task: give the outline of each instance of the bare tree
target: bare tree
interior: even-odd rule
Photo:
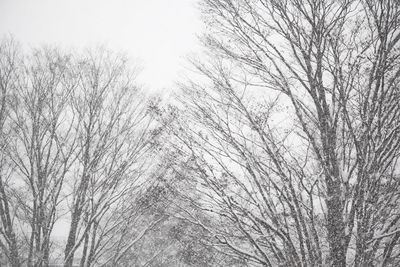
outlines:
[[[215,235],[217,242],[252,263],[267,266],[344,266],[348,264],[356,266],[393,265],[399,264],[399,169],[398,165],[400,140],[399,70],[400,7],[397,1],[350,0],[346,1],[296,1],[204,0],[201,5],[210,33],[204,37],[205,45],[210,48],[213,64],[209,65],[194,62],[197,68],[207,79],[199,83],[187,83],[184,87],[187,96],[183,101],[186,115],[175,129],[175,148],[187,158],[185,169],[194,177],[198,178],[196,188],[202,195],[200,208],[213,219],[208,224],[192,219]]]
[[[141,184],[146,182],[144,174],[148,174],[147,170],[150,164],[148,157],[153,145],[156,135],[154,122],[148,114],[146,103],[132,84],[133,74],[128,72],[126,59],[106,51],[101,51],[96,54],[90,53],[82,61],[78,62],[78,71],[80,78],[79,85],[73,96],[73,110],[80,122],[77,133],[82,151],[78,157],[79,164],[76,168],[73,190],[71,225],[65,250],[65,266],[71,266],[76,249],[83,245],[83,253],[81,259],[81,266],[90,266],[95,262],[97,253],[105,233],[123,223],[124,214],[114,215],[111,221],[107,218],[112,210],[137,192]],[[105,226],[104,221],[112,223]]]
[[[7,157],[6,149],[7,143],[9,140],[9,130],[7,126],[9,119],[11,95],[16,82],[19,64],[19,51],[18,46],[13,39],[8,38],[2,40],[0,44],[0,86],[1,91],[0,122],[0,218],[1,222],[0,231],[0,247],[10,263],[12,267],[20,266],[20,260],[18,246],[18,242],[16,234],[14,222],[15,212],[15,208],[11,201],[11,194],[9,185],[10,181],[10,163]]]
[[[67,72],[68,66],[68,57],[60,55],[56,50],[37,50],[32,57],[26,59],[27,63],[23,68],[14,92],[10,117],[11,122],[10,127],[12,132],[8,146],[8,152],[15,168],[13,175],[16,182],[14,196],[19,207],[19,226],[23,229],[30,228],[30,233],[23,232],[24,238],[28,247],[27,266],[48,266],[51,242],[50,238],[57,216],[58,207],[61,201],[60,196],[66,176],[75,159],[74,151],[77,149],[76,138],[70,128],[65,123],[67,112],[69,95],[74,88],[74,84],[64,80],[71,78]],[[71,123],[75,122],[72,117]]]

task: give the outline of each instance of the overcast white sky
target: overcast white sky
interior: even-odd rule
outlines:
[[[143,69],[139,81],[154,89],[158,90],[171,87],[181,71],[185,55],[199,48],[196,34],[201,32],[201,26],[195,0],[0,0],[0,36],[11,34],[24,45],[32,47],[42,44],[57,44],[67,48],[93,47],[100,44],[116,50],[127,52],[130,58],[138,59]]]

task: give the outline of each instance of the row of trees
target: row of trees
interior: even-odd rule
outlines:
[[[1,90],[0,127],[0,265],[16,267],[23,266],[83,266],[175,266],[180,264],[194,266],[211,266],[216,253],[210,246],[205,246],[195,237],[199,229],[177,216],[172,188],[166,181],[171,173],[165,137],[162,124],[156,120],[157,101],[146,96],[135,83],[137,72],[124,56],[102,48],[75,53],[63,52],[59,49],[46,47],[24,53],[17,42],[11,38],[4,38],[0,45],[0,84]]]
[[[202,39],[207,51],[201,60],[191,59],[195,71],[189,80],[182,82],[173,104],[147,100],[135,86],[129,65],[123,57],[103,50],[78,54],[61,53],[53,49],[41,49],[24,56],[11,41],[3,41],[0,50],[1,113],[0,246],[11,266],[48,266],[51,258],[62,258],[63,266],[72,266],[78,257],[81,266],[400,266],[400,101],[400,4],[395,0],[374,1],[370,0],[201,0],[201,7],[207,29]],[[62,220],[69,222],[64,241],[55,242],[55,226]]]
[[[146,110],[146,104],[134,82],[134,75],[125,58],[102,49],[78,54],[63,53],[51,48],[35,50],[30,54],[24,55],[13,40],[5,39],[0,45],[0,75],[1,97],[0,119],[1,123],[0,200],[0,246],[11,266],[48,266],[51,258],[63,258],[63,266],[72,266],[78,250],[81,266],[105,265],[115,266],[125,251],[134,245],[134,241],[155,225],[161,218],[148,218],[149,223],[142,229],[134,222],[140,218],[142,207],[135,205],[137,194],[144,189],[142,185],[150,179],[147,174],[152,167],[151,156],[156,145],[158,132],[154,121]],[[56,236],[66,236],[64,249],[56,241]],[[61,226],[69,224],[68,229],[54,231],[55,227],[61,220]]]

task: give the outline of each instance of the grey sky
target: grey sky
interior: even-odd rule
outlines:
[[[144,68],[139,78],[141,82],[156,90],[172,87],[174,81],[178,78],[185,55],[197,49],[198,43],[196,35],[201,30],[201,26],[195,0],[42,0],[0,0],[0,35],[11,34],[24,45],[33,47],[42,44],[56,44],[68,48],[92,47],[100,44],[116,50],[127,52],[132,59],[139,59],[140,65]]]

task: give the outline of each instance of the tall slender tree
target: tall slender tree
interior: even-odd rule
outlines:
[[[1,41],[0,46],[0,87],[1,91],[0,108],[0,224],[0,246],[1,250],[12,267],[20,266],[19,246],[14,223],[15,211],[12,199],[12,193],[9,188],[11,182],[10,175],[12,168],[9,160],[7,156],[6,147],[10,139],[9,137],[10,131],[8,127],[11,101],[13,90],[15,87],[20,65],[19,49],[17,43],[12,39],[7,38]]]

